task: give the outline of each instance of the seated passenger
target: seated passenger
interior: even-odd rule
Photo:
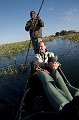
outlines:
[[[61,104],[65,99],[66,103],[67,103],[71,101],[72,101],[74,96],[79,96],[79,89],[72,86],[68,81],[65,83],[63,78],[61,74],[59,73],[58,69],[60,65],[60,64],[55,57],[54,53],[52,52],[48,52],[46,48],[46,43],[43,41],[42,40],[39,44],[39,53],[36,54],[34,64],[33,62],[33,67],[35,71],[40,71],[42,70],[46,73],[41,73],[47,76],[46,74],[50,74],[52,76],[52,80],[54,80],[55,84],[55,90],[52,89],[52,92],[56,95],[55,93],[59,92],[58,93],[57,95],[59,96],[55,96],[56,99],[60,99],[60,96],[61,94],[62,98],[60,101]],[[58,110],[58,109],[62,109],[63,105],[62,107],[55,108]],[[54,100],[55,102],[55,99]]]

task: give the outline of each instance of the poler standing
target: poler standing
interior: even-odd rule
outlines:
[[[44,23],[36,13],[35,11],[31,11],[30,14],[31,19],[28,21],[27,22],[25,26],[25,29],[27,32],[28,30],[31,38],[32,44],[34,48],[34,53],[37,54],[38,52],[38,44],[41,40],[42,42],[42,27],[44,27]]]

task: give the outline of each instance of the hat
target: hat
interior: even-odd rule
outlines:
[[[48,59],[48,63],[52,62],[53,63],[57,61],[57,57],[49,57]]]

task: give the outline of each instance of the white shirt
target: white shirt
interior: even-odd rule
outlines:
[[[41,66],[44,67],[46,62],[47,64],[48,62],[48,58],[50,57],[54,57],[54,53],[50,52],[47,51],[47,53],[46,51],[43,57],[42,55],[38,53],[37,55],[36,53],[35,60],[36,61],[38,62],[41,63]]]

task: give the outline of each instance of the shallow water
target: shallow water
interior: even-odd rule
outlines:
[[[25,85],[26,82],[28,78],[28,74],[24,75],[14,76],[0,76],[0,115],[2,118],[2,120],[5,120],[5,118],[10,118],[7,120],[13,120],[13,116],[14,116],[16,111],[19,104],[19,102],[23,94],[24,89]],[[73,42],[68,40],[64,40],[58,39],[59,40],[55,40],[51,42],[49,42],[47,43],[47,47],[48,51],[51,51],[55,53],[55,55],[58,55],[59,60],[61,64],[61,67],[66,76],[72,85],[78,87],[79,89],[79,42]],[[0,61],[0,68],[4,68],[4,69],[8,67],[9,65],[13,65],[15,69],[19,64],[20,64],[24,63],[26,59],[27,54],[27,50],[26,52],[18,54],[19,55],[9,57],[1,58]],[[27,62],[31,62],[32,61],[34,57],[34,53],[32,48],[31,47],[28,56]]]

